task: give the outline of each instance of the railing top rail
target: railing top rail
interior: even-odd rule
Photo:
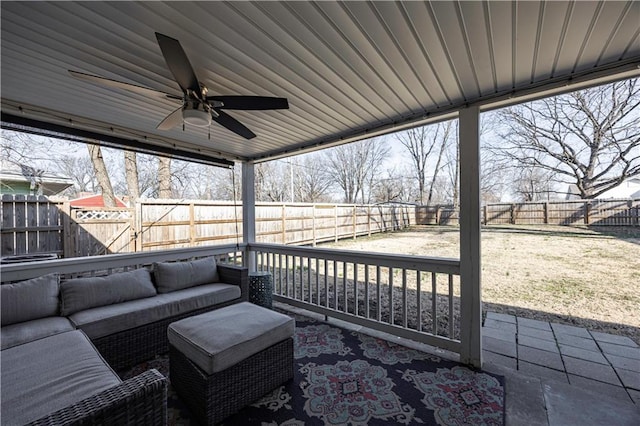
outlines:
[[[10,282],[33,278],[50,273],[72,274],[85,272],[93,270],[102,270],[137,265],[148,265],[154,262],[178,260],[193,257],[222,254],[243,250],[246,246],[245,244],[227,244],[223,245],[207,246],[190,248],[150,251],[122,254],[115,254],[98,256],[82,257],[10,264],[0,266],[0,281],[5,282]]]
[[[434,272],[445,273],[457,275],[460,271],[460,262],[458,259],[402,255],[387,253],[373,252],[363,252],[359,251],[309,247],[293,246],[277,244],[259,243],[249,243],[248,248],[254,251],[266,251],[278,254],[294,255],[313,258],[322,258],[322,259],[357,263],[366,265],[379,266]]]

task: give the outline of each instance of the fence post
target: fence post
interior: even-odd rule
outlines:
[[[589,201],[585,201],[584,204],[584,223],[585,225],[589,225],[590,221],[590,217],[589,219],[591,208],[591,204]]]
[[[71,214],[70,203],[67,201],[65,201],[62,206],[62,211],[63,215],[62,220],[62,235],[61,235],[63,247],[63,257],[68,258],[73,257],[73,253],[71,233]]]
[[[136,252],[136,220],[137,215],[136,206],[137,200],[129,201],[129,245],[128,252],[132,253]]]
[[[283,202],[282,207],[281,222],[282,234],[281,232],[282,240],[282,244],[285,245],[286,243],[286,206]]]
[[[352,207],[352,212],[353,232],[353,238],[355,241],[357,234],[357,221],[356,206],[355,203]]]
[[[367,215],[368,221],[367,225],[368,229],[368,235],[370,238],[371,234],[371,205],[368,205]]]
[[[486,203],[483,207],[483,211],[484,219],[483,221],[484,225],[488,225],[488,207]]]
[[[143,204],[140,200],[136,200],[135,205],[135,229],[134,229],[136,245],[135,252],[143,252],[143,230],[142,226],[143,220]]]
[[[312,245],[314,248],[316,245],[316,205],[314,202],[312,205],[312,236],[313,240]]]
[[[195,246],[195,238],[196,240],[195,231],[195,207],[193,202],[192,202],[190,203],[189,204],[189,228],[190,246],[193,247]]]
[[[548,202],[544,202],[543,209],[543,222],[544,224],[548,224],[549,222],[549,211],[548,213],[549,204]]]
[[[510,224],[515,224],[515,204],[511,204],[510,207]]]
[[[335,223],[334,242],[338,242],[338,205],[336,204],[335,203],[334,208]]]

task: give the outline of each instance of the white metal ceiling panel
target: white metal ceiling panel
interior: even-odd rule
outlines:
[[[479,2],[471,1],[427,2],[1,2],[1,92],[3,117],[21,115],[42,123],[54,124],[191,152],[231,159],[260,160],[346,142],[433,120],[471,104],[490,106],[518,102],[541,91],[565,90],[568,83],[594,84],[609,79],[638,76],[640,59],[640,2],[626,1],[567,2]],[[213,94],[288,97],[289,110],[229,112],[258,135],[249,141],[214,123],[209,129],[190,127],[162,131],[155,128],[164,117],[180,106],[180,102],[97,85],[70,77],[69,68],[178,95],[182,93],[167,66],[154,36],[155,31],[179,39],[197,75]]]

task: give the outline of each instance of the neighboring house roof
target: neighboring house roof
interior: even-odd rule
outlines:
[[[640,177],[633,177],[627,179],[618,185],[604,192],[596,198],[598,199],[617,198],[640,198]],[[580,199],[579,192],[575,184],[568,185],[568,187],[565,199],[567,200]]]
[[[27,195],[42,195],[49,196],[57,194],[72,186],[74,182],[71,178],[49,173],[39,173],[36,175],[30,175],[21,171],[13,170],[3,170],[0,174],[0,193],[4,194]]]
[[[104,198],[100,193],[96,195],[90,195],[77,198],[70,201],[70,207],[105,207]],[[122,207],[126,208],[128,206],[119,198],[115,196],[116,207]]]

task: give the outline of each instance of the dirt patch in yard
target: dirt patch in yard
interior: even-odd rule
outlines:
[[[487,226],[482,230],[482,294],[485,311],[506,313],[534,319],[570,324],[597,331],[628,336],[640,345],[640,227],[629,227]],[[434,257],[459,257],[459,228],[453,227],[428,226],[322,245],[341,249],[416,255]]]

